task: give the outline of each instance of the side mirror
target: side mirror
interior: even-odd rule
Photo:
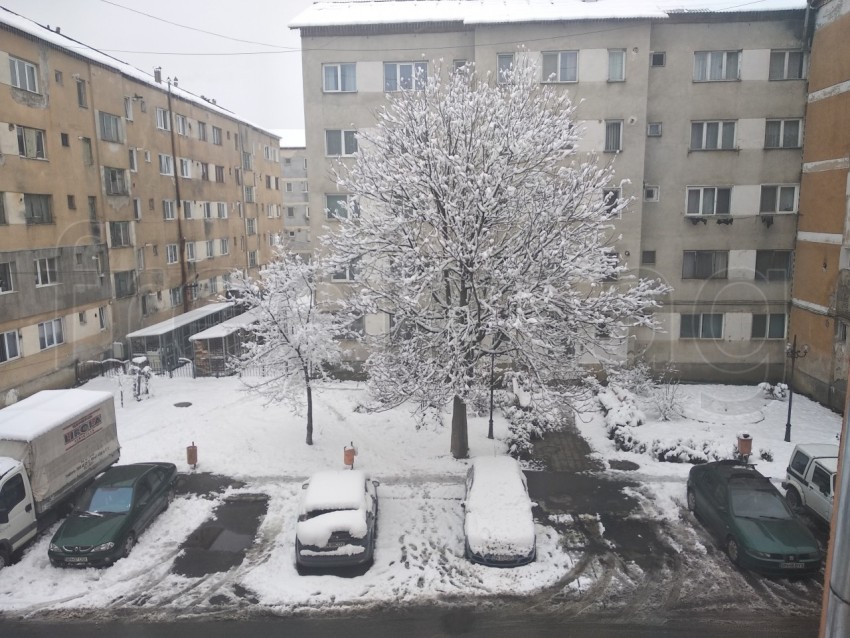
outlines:
[[[8,515],[8,511],[9,510],[0,508],[0,524],[7,524],[9,520]]]

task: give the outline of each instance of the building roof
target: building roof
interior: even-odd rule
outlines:
[[[214,326],[188,337],[190,341],[214,339],[226,337],[259,321],[264,311],[262,308],[254,308]]]
[[[154,76],[114,57],[91,47],[66,35],[53,30],[30,19],[0,6],[0,26],[4,25],[21,32],[44,41],[68,54],[84,58],[95,64],[112,69],[133,80],[163,92],[167,91],[167,84],[155,80]],[[278,137],[275,133],[240,117],[210,100],[172,84],[171,89],[172,96],[198,105],[208,110],[241,122],[273,137]]]
[[[225,309],[234,305],[233,301],[208,304],[172,318],[147,327],[128,334],[126,338],[136,338],[154,336],[160,336],[205,317]]]
[[[333,1],[327,0],[314,3],[288,23],[291,28],[441,22],[459,22],[470,26],[487,24],[576,20],[666,18],[672,14],[690,13],[755,12],[805,9],[807,0],[759,0],[743,2],[734,0],[444,0],[357,0]]]

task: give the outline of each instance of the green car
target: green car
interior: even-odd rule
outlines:
[[[142,531],[167,507],[173,498],[177,473],[175,465],[170,463],[140,463],[111,467],[95,480],[78,501],[73,511],[62,523],[52,539],[47,553],[53,566],[105,567],[128,555]]]
[[[768,479],[753,468],[736,461],[718,461],[695,466],[690,470],[687,485],[687,506],[722,542],[729,557],[733,564],[767,574],[780,575],[794,575],[811,574],[820,571],[823,554],[816,539],[805,525],[789,508],[779,492]]]

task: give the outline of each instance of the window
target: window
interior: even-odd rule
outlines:
[[[191,160],[184,158],[178,158],[178,165],[179,173],[180,177],[187,179],[191,179]]]
[[[622,120],[607,120],[605,123],[605,152],[617,152],[622,150]]]
[[[680,338],[717,339],[722,338],[723,319],[723,315],[719,313],[703,313],[701,314],[682,314],[680,325]]]
[[[144,153],[144,159],[146,163],[150,163],[151,161],[151,153],[149,150],[145,150]]]
[[[739,79],[739,73],[740,51],[699,51],[694,53],[694,72],[693,77],[694,81],[731,81]]]
[[[201,174],[201,179],[204,181],[209,181],[209,164],[204,162],[200,162]]]
[[[608,82],[621,82],[625,80],[625,49],[608,50]]]
[[[76,210],[76,203],[75,196],[73,195],[68,195],[67,198],[67,203],[69,210]]]
[[[190,200],[183,200],[182,203],[183,215],[184,219],[192,219],[192,204]]]
[[[61,146],[66,147],[70,147],[70,139],[68,134],[66,133],[60,133]]]
[[[214,240],[208,240],[205,242],[206,246],[206,258],[210,259],[214,258]]]
[[[130,229],[130,222],[127,221],[109,222],[110,230],[111,246],[114,248],[123,247],[131,246]]]
[[[228,216],[228,210],[226,202],[217,202],[217,215],[219,219],[226,219]]]
[[[654,265],[656,262],[656,251],[650,251],[642,251],[641,262],[644,265]]]
[[[511,52],[507,54],[497,54],[497,63],[498,83],[504,83],[509,81],[510,75],[513,69],[514,60],[514,56]]]
[[[731,192],[731,187],[720,188],[718,187],[688,187],[687,194],[686,215],[711,215],[715,214],[720,215],[730,214]]]
[[[163,214],[163,218],[166,220],[174,220],[176,216],[175,213],[175,202],[171,200],[162,200]]]
[[[325,200],[326,204],[325,208],[327,219],[344,218],[349,217],[349,213],[355,217],[359,215],[359,206],[357,202],[351,199],[349,195],[326,195]]]
[[[766,213],[787,213],[796,211],[797,193],[797,185],[788,186],[776,185],[762,185],[761,190],[760,205],[759,212],[763,214]]]
[[[167,131],[171,131],[170,113],[168,110],[158,107],[156,109],[156,125],[158,129]]]
[[[256,268],[258,263],[257,258],[257,250],[253,250],[248,252],[248,264],[249,268]]]
[[[187,120],[185,116],[179,114],[175,114],[175,130],[178,135],[187,135]]]
[[[42,130],[17,126],[17,135],[19,156],[34,159],[46,159],[45,142],[45,132]]]
[[[126,120],[131,121],[134,119],[133,108],[133,97],[124,97],[124,111],[125,115],[124,116]]]
[[[323,65],[323,88],[324,92],[352,92],[356,91],[356,67],[354,63],[341,63],[339,64],[327,64]]]
[[[288,192],[293,192],[293,183],[289,181],[288,180],[285,184],[285,191]]]
[[[26,492],[22,476],[19,474],[10,479],[3,487],[2,491],[0,491],[0,507],[7,512],[11,512],[13,508],[23,501],[26,495]]]
[[[100,135],[102,140],[111,142],[122,143],[121,132],[121,121],[119,117],[100,111],[99,115]]]
[[[5,193],[0,191],[0,225],[5,225],[9,222],[6,217],[5,206]]]
[[[755,281],[789,281],[791,276],[792,251],[788,250],[758,250],[756,254],[755,277]]]
[[[163,154],[159,154],[159,170],[160,174],[170,176],[174,174],[173,163],[173,159],[171,155]]]
[[[205,122],[200,122],[200,120],[197,124],[198,136],[199,141],[207,141],[207,126]]]
[[[40,349],[43,350],[56,346],[64,342],[63,327],[63,322],[61,318],[56,319],[38,324]]]
[[[44,194],[24,194],[25,214],[26,224],[46,224],[53,223],[52,210],[52,196]]]
[[[331,156],[350,156],[357,152],[358,148],[357,146],[356,131],[352,130],[326,130],[326,155]]]
[[[57,71],[54,72],[54,75],[55,81],[58,85],[62,86],[63,84],[63,75],[62,71]]]
[[[254,186],[245,186],[245,198],[246,202],[251,203],[255,203],[255,191]]]
[[[256,220],[252,218],[248,218],[246,221],[246,229],[247,235],[251,236],[256,234]]]
[[[723,279],[727,278],[728,257],[728,251],[684,251],[683,256],[683,266],[682,279]]]
[[[170,302],[172,307],[177,307],[182,305],[182,298],[181,291],[180,287],[174,287],[169,290],[170,298]]]
[[[294,218],[295,214],[295,210],[294,207],[289,206],[288,208],[287,206],[287,218]]]
[[[764,145],[766,149],[777,148],[799,148],[801,144],[802,121],[799,119],[790,119],[788,120],[767,120],[765,130],[765,141]]]
[[[225,255],[229,254],[229,238],[224,238],[220,240],[220,254]]]
[[[730,150],[735,148],[735,139],[736,121],[697,121],[691,123],[691,137],[690,150]]]
[[[117,298],[128,297],[134,295],[136,291],[135,280],[135,271],[129,269],[128,271],[116,272],[114,274],[115,295]]]
[[[20,357],[20,351],[18,345],[18,332],[15,330],[0,333],[0,364]]]
[[[166,244],[166,260],[167,264],[174,264],[178,262],[178,244]]]
[[[242,166],[244,170],[249,171],[253,171],[253,155],[249,152],[242,152]]]
[[[666,66],[666,52],[650,52],[650,66],[655,68],[662,67]]]
[[[212,129],[212,133],[213,143],[216,145],[222,145],[222,129],[213,125]]]
[[[356,279],[357,271],[357,267],[356,263],[351,263],[332,273],[332,280],[337,281],[353,281]]]
[[[11,78],[11,85],[16,88],[28,91],[34,93],[38,93],[37,70],[36,66],[29,62],[10,56],[9,57],[9,63]]]
[[[212,206],[211,202],[202,202],[203,217],[206,219],[212,219]]]
[[[81,79],[76,79],[76,83],[78,106],[81,108],[87,108],[88,106],[87,102],[86,81]]]
[[[209,292],[212,294],[218,294],[218,277],[214,276],[209,279]]]
[[[83,155],[83,160],[85,165],[89,166],[93,165],[93,154],[92,149],[91,138],[84,137],[81,139]]]
[[[133,208],[134,218],[137,222],[141,220],[142,215],[141,198],[133,198]]]
[[[127,183],[125,177],[125,170],[118,168],[104,167],[104,177],[106,192],[107,195],[127,195],[128,193]]]
[[[753,314],[752,319],[751,339],[785,339],[785,333],[786,317],[784,313],[773,313],[769,314]]]
[[[620,198],[621,192],[619,188],[614,188],[612,189],[603,189],[603,202],[606,215],[610,217],[615,215],[614,211],[620,203]],[[618,217],[619,213],[616,213]]]
[[[87,315],[85,311],[83,311],[78,313],[78,320],[80,325],[86,325],[87,323]]]
[[[420,90],[424,89],[427,79],[427,62],[409,62],[407,63],[384,63],[384,90],[388,92],[413,89]]]
[[[652,137],[662,137],[662,122],[650,122],[647,126],[647,136]]]
[[[219,183],[225,183],[225,176],[224,167],[216,165],[215,168],[215,181]]]
[[[770,55],[769,80],[786,80],[803,79],[805,76],[805,64],[806,60],[803,52],[798,50],[773,50]]]
[[[194,242],[186,242],[185,246],[186,254],[186,262],[192,262],[196,261],[195,246]]]
[[[644,186],[644,194],[643,198],[645,202],[656,202],[660,201],[660,187],[656,186]]]
[[[543,79],[547,82],[578,82],[578,67],[577,63],[578,51],[561,51],[559,52],[545,52],[542,54],[543,60]]]
[[[137,161],[137,150],[134,148],[130,148],[128,151],[129,167],[132,172],[137,172],[138,168]]]
[[[0,294],[5,293],[12,292],[14,289],[12,274],[12,262],[2,262],[0,265]]]

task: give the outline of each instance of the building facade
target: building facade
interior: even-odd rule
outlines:
[[[281,166],[283,183],[284,233],[284,246],[287,251],[299,254],[306,258],[313,254],[314,248],[310,223],[309,188],[307,154],[304,131],[279,131],[281,136],[280,147]]]
[[[538,63],[541,82],[571,94],[584,135],[578,151],[614,165],[617,180],[609,190],[631,202],[613,234],[613,248],[634,275],[660,278],[674,288],[658,313],[663,332],[637,331],[627,345],[629,356],[642,357],[658,369],[672,361],[683,378],[714,381],[782,379],[799,194],[806,87],[806,5],[802,0],[790,11],[787,2],[758,4],[761,10],[661,12],[655,3],[640,3],[605,14],[605,1],[548,5],[535,15],[527,2],[505,3],[482,14],[478,3],[319,3],[304,11],[290,26],[301,30],[310,205],[312,234],[332,225],[345,197],[332,178],[335,162],[352,162],[359,131],[374,125],[373,113],[389,91],[416,89],[410,79],[418,72],[447,75],[456,64],[473,62],[477,71],[496,77],[522,55]],[[383,330],[382,317],[367,317],[366,331]]]
[[[0,405],[43,388],[72,384],[75,362],[124,355],[124,335],[219,297],[232,269],[251,271],[270,260],[283,235],[281,184],[278,137],[240,119],[211,101],[191,94],[157,72],[153,77],[8,11],[0,10],[0,153],[0,337]]]

